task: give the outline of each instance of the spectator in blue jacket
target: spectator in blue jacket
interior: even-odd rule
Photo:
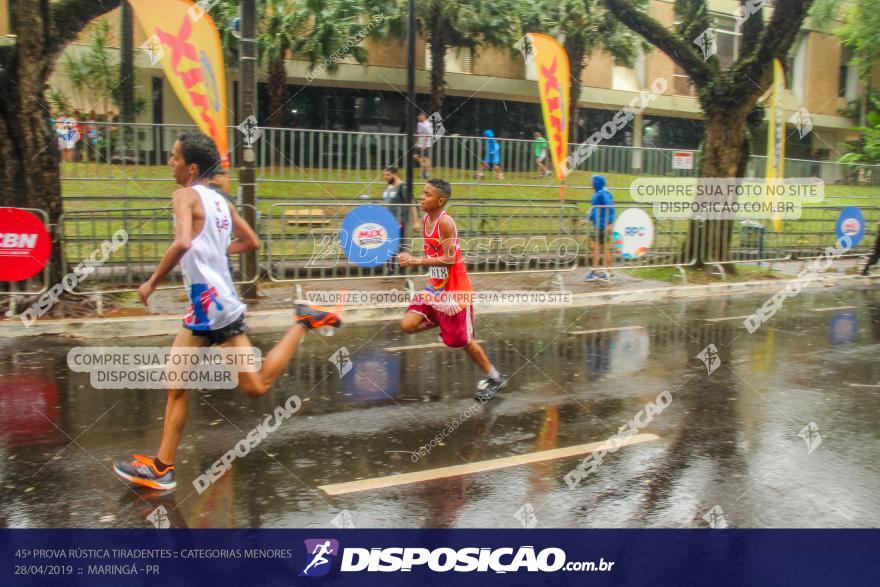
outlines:
[[[496,173],[496,178],[500,180],[505,178],[501,168],[501,147],[492,130],[487,129],[483,132],[483,136],[487,139],[484,142],[484,154],[480,166],[480,170],[476,175],[477,180],[484,177],[483,171],[487,168],[494,170]]]
[[[607,242],[615,217],[615,211],[612,193],[605,189],[606,181],[603,175],[594,175],[592,181],[595,192],[592,198],[589,218],[591,225],[590,241],[591,259],[591,272],[585,277],[585,281],[604,280],[611,280],[611,275],[610,269],[612,264],[611,251]],[[604,263],[601,274],[597,271],[599,265],[600,257],[604,257]]]

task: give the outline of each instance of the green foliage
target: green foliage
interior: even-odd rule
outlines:
[[[70,102],[68,97],[59,89],[50,86],[47,90],[45,95],[48,102],[54,112],[64,112],[70,109]]]
[[[620,23],[599,0],[540,0],[536,2],[522,2],[520,8],[523,32],[541,32],[557,38],[563,38],[567,47],[575,46],[582,49],[586,61],[594,51],[604,50],[610,53],[620,65],[631,67],[639,53],[640,48],[647,50],[649,46],[641,37]],[[649,0],[637,0],[633,3],[640,9],[644,9],[649,4]],[[582,64],[572,63],[573,68],[578,67]]]
[[[373,15],[393,13],[385,5],[395,6],[393,1],[363,0],[257,0],[257,30],[259,59],[264,63],[278,62],[289,50],[298,58],[306,59],[312,66],[328,61],[327,70],[335,69],[340,58],[350,55],[359,63],[365,63],[368,54],[357,35],[363,31],[371,34],[377,28]],[[210,13],[220,32],[226,61],[231,64],[237,64],[239,40],[230,33],[229,27],[233,19],[240,15],[240,0],[223,0],[210,9]]]
[[[844,46],[852,51],[852,63],[857,69],[861,80],[867,81],[874,66],[880,62],[880,8],[875,0],[855,0],[844,2],[837,0],[817,0],[811,12],[814,22],[824,29],[832,29],[840,36]],[[839,19],[843,23],[834,30],[833,24]]]
[[[115,93],[119,84],[119,60],[117,52],[108,50],[108,39],[110,32],[110,25],[108,19],[102,19],[93,28],[90,35],[87,49],[81,56],[75,56],[70,52],[65,53],[63,67],[74,89],[87,101],[92,104],[109,97],[115,104],[119,104]]]
[[[92,29],[86,50],[80,56],[72,51],[65,52],[62,66],[72,86],[82,100],[88,103],[84,110],[91,110],[105,100],[109,100],[114,108],[118,110],[121,102],[120,69],[120,61],[118,51],[107,47],[111,28],[108,19],[101,19]],[[149,102],[143,97],[136,97],[134,104],[135,114],[140,113]],[[71,106],[65,97],[64,110]],[[55,90],[59,99],[64,95]],[[53,103],[53,98],[47,95],[48,100]]]
[[[871,164],[880,163],[880,98],[874,97],[872,99],[873,109],[867,113],[866,119],[867,125],[862,127],[858,127],[854,129],[860,132],[861,136],[859,140],[851,144],[850,147],[853,151],[844,155],[839,161],[842,163],[854,163]]]
[[[521,35],[520,21],[516,17],[526,3],[522,0],[472,0],[465,2],[454,0],[416,0],[416,17],[419,28],[427,37],[428,42],[441,41],[447,48],[465,48],[476,49],[482,45],[505,46],[512,46]],[[406,0],[399,1],[400,11],[404,18],[406,14]]]

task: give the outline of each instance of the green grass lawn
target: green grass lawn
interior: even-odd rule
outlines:
[[[167,167],[142,165],[112,165],[92,163],[67,163],[62,166],[62,176],[68,178],[61,183],[65,197],[97,196],[109,199],[93,202],[68,200],[72,209],[89,209],[120,206],[137,202],[139,207],[152,207],[167,202],[176,186]],[[340,170],[288,168],[259,168],[258,173],[258,197],[279,200],[311,200],[330,201],[380,197],[385,185],[380,172],[371,170]],[[453,185],[455,198],[479,200],[493,199],[532,200],[558,200],[563,193],[554,178],[537,178],[534,172],[506,172],[504,183],[522,185],[503,185],[489,173],[484,180],[476,180],[472,171],[457,169],[435,169],[433,176],[448,179]],[[826,202],[817,205],[833,206],[850,205],[871,206],[880,203],[880,187],[828,184],[826,188]],[[591,197],[591,171],[574,171],[566,181],[565,197],[569,200],[584,201]],[[626,189],[637,176],[629,174],[604,173],[618,203],[632,202]],[[236,190],[235,170],[231,189]],[[424,180],[416,179],[419,189]]]
[[[782,273],[767,267],[759,267],[754,264],[735,264],[735,273],[729,273],[725,274],[724,280],[730,282],[738,282],[762,279],[777,279],[782,277]],[[627,270],[625,274],[638,278],[674,283],[681,283],[680,272],[675,268],[667,267],[646,268]],[[698,270],[689,267],[685,269],[688,284],[702,284],[722,280],[721,276],[713,271],[712,267]]]

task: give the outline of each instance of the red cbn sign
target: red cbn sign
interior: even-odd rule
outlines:
[[[39,273],[45,266],[49,259],[51,250],[50,236],[43,223],[38,217],[28,211],[16,208],[0,208],[0,281],[12,282],[27,279]]]

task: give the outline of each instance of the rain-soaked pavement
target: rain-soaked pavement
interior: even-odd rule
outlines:
[[[109,470],[113,458],[135,452],[154,454],[160,437],[164,399],[161,391],[111,391],[91,389],[87,374],[68,372],[66,350],[83,342],[41,339],[0,341],[0,524],[12,527],[148,527],[145,517],[164,504],[174,526],[208,527],[458,527],[706,527],[708,518],[735,527],[869,527],[880,525],[880,293],[867,287],[827,293],[802,293],[755,333],[749,335],[740,320],[714,320],[751,314],[769,295],[708,299],[659,305],[646,304],[477,316],[477,336],[502,372],[512,376],[507,391],[480,411],[471,397],[479,374],[462,351],[433,347],[391,351],[387,348],[436,343],[436,334],[401,335],[395,322],[350,325],[331,337],[310,337],[274,390],[258,400],[228,390],[192,394],[187,431],[177,459],[178,490],[161,496],[126,489]],[[436,469],[606,440],[665,389],[673,401],[642,430],[660,438],[607,453],[601,466],[571,491],[562,479],[585,454],[451,477]],[[293,392],[303,399],[302,409],[200,496],[191,482]],[[332,496],[317,487],[416,471],[435,479]],[[355,368],[342,379],[328,357],[343,345],[350,351]],[[711,374],[697,355],[712,343],[722,363]],[[137,339],[136,345],[169,345],[170,337]],[[275,334],[252,337],[264,350],[280,336]],[[440,443],[419,453],[439,433]]]

